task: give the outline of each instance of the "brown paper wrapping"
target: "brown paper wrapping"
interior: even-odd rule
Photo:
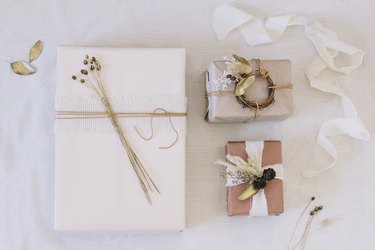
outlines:
[[[238,196],[246,189],[247,184],[242,184],[237,186],[227,187],[227,211],[229,216],[240,215],[249,215],[252,205],[252,198],[242,201],[238,200]],[[269,181],[264,189],[268,207],[268,215],[278,215],[284,212],[283,200],[283,184],[282,180],[278,179],[274,179]],[[281,141],[265,141],[264,146],[262,158],[262,167],[269,165],[282,163]],[[226,153],[235,156],[239,156],[245,160],[249,159],[245,149],[246,145],[244,141],[240,141],[238,142],[229,142],[226,146]]]
[[[209,66],[207,71],[206,88],[208,99],[208,112],[206,117],[208,122],[219,122],[240,123],[248,120],[254,117],[255,109],[245,108],[238,101],[235,96],[222,96],[210,95],[210,93],[219,91],[215,83],[217,79],[223,76],[223,73],[226,67],[225,61],[214,61]],[[259,111],[255,121],[278,120],[283,120],[293,114],[294,108],[294,103],[291,89],[285,88],[287,89],[276,89],[274,97],[275,101],[267,107]],[[267,70],[275,85],[287,84],[292,83],[291,64],[290,60],[261,60],[261,67]],[[247,96],[252,100],[262,102],[268,97],[267,83],[264,79],[258,78],[250,87],[247,92]],[[257,67],[254,60],[248,62],[255,70]],[[234,91],[234,85],[225,91],[230,92]]]

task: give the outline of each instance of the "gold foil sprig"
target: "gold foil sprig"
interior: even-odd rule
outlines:
[[[10,63],[12,71],[17,74],[22,75],[30,75],[36,73],[36,69],[30,64],[24,61],[17,61]]]
[[[33,62],[35,60],[41,55],[43,48],[43,44],[41,40],[38,40],[31,49],[29,55],[29,63]]]
[[[43,45],[42,41],[38,40],[33,46],[30,51],[29,54],[29,62],[24,61],[20,60],[12,62],[9,63],[13,72],[19,75],[29,75],[33,74],[37,72],[37,69],[30,63],[32,62],[38,58],[41,54],[43,49]]]

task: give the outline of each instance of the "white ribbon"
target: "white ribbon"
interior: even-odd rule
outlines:
[[[337,160],[337,152],[335,148],[328,138],[341,134],[345,134],[351,137],[363,140],[369,140],[369,133],[362,122],[357,115],[357,111],[352,102],[342,91],[339,86],[337,81],[332,82],[321,80],[321,75],[322,71],[329,69],[331,73],[337,72],[338,73],[349,74],[362,64],[364,52],[361,50],[339,40],[334,32],[326,28],[319,21],[307,26],[306,16],[286,15],[267,18],[264,23],[259,19],[230,5],[225,4],[215,8],[213,16],[213,26],[219,40],[223,39],[233,30],[238,28],[248,44],[253,46],[275,42],[280,39],[287,27],[298,25],[304,26],[306,36],[314,45],[319,55],[310,64],[306,69],[306,74],[311,86],[324,92],[334,94],[340,96],[342,101],[345,117],[334,119],[324,123],[321,127],[317,140],[318,144],[333,158],[333,162],[327,167],[321,170],[310,170],[302,172],[304,177],[310,178],[333,167]],[[350,64],[345,66],[340,67],[336,65],[335,60],[340,53],[345,54],[350,58]]]
[[[268,207],[264,189],[260,189],[256,194],[252,196],[252,205],[248,215],[252,216],[268,216]],[[264,145],[264,141],[246,141],[246,150],[248,157],[257,162],[257,166],[261,166],[262,162],[262,158]],[[275,170],[276,174],[275,178],[279,179],[283,179],[283,164],[275,164],[274,165],[270,165],[262,168],[263,171],[268,168],[272,168]],[[249,201],[250,203],[250,198]]]

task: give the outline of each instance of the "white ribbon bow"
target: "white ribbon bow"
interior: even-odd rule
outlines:
[[[318,144],[333,158],[333,162],[328,166],[321,170],[310,170],[302,172],[304,177],[310,178],[333,167],[337,160],[337,152],[335,148],[328,138],[341,134],[345,134],[356,139],[365,140],[369,140],[369,133],[358,116],[357,111],[352,102],[341,90],[337,81],[333,82],[325,81],[318,78],[322,71],[329,69],[332,73],[336,72],[345,74],[349,74],[362,64],[364,52],[361,50],[339,40],[334,32],[326,28],[318,21],[308,26],[306,16],[286,15],[267,18],[264,23],[260,19],[253,16],[230,5],[225,4],[215,8],[213,16],[213,26],[219,40],[223,39],[233,30],[238,28],[248,44],[254,46],[276,42],[280,39],[287,27],[298,25],[304,26],[306,36],[314,45],[319,55],[310,64],[306,69],[306,74],[311,86],[324,92],[334,94],[341,97],[343,107],[345,115],[343,118],[337,118],[324,123],[321,127],[317,140]],[[345,66],[340,67],[335,63],[335,59],[340,54],[346,54],[350,60],[350,64]]]

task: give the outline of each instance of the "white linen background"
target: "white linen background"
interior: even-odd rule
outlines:
[[[315,141],[321,124],[343,114],[339,98],[311,88],[304,73],[305,68],[317,54],[313,46],[305,36],[302,27],[288,29],[281,40],[274,44],[256,47],[249,47],[237,31],[222,41],[218,41],[211,24],[213,8],[227,1],[117,1],[113,0],[101,1],[2,1],[0,3],[0,220],[0,249],[166,249],[284,249],[300,212],[311,195],[315,195],[324,208],[312,227],[307,249],[374,249],[375,217],[375,192],[374,179],[375,141],[362,142],[341,135],[332,139],[339,153],[338,166],[312,179],[302,179],[300,171],[313,167],[323,167],[331,160]],[[187,139],[187,228],[184,232],[166,233],[62,233],[53,231],[54,195],[54,98],[56,82],[56,47],[60,44],[141,47],[187,47],[188,134]],[[203,118],[206,106],[204,79],[204,72],[209,62],[234,53],[251,58],[292,60],[294,90],[296,107],[295,114],[284,122],[261,122],[244,125],[206,123]],[[296,1],[276,0],[272,1],[259,0],[255,1],[234,1],[235,5],[255,15],[266,17],[291,13],[304,14],[312,20],[320,20],[328,28],[338,33],[339,39],[365,51],[363,66],[349,76],[338,76],[342,88],[352,100],[370,133],[375,131],[375,118],[373,111],[375,104],[375,58],[375,16],[375,4],[372,0]],[[283,154],[286,171],[285,192],[285,213],[278,217],[251,218],[243,217],[231,218],[226,216],[225,191],[224,182],[219,178],[220,167],[212,165],[215,160],[224,157],[224,146],[227,140],[243,140],[278,139],[283,140]],[[45,50],[35,63],[39,70],[35,75],[24,77],[13,74],[5,61],[27,59],[30,48],[37,39],[44,40]],[[329,217],[333,223],[326,227],[319,227],[319,221]]]

